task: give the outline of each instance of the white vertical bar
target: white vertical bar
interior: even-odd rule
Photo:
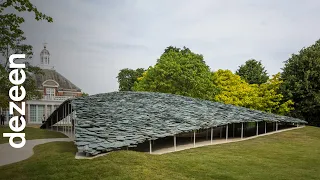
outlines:
[[[196,131],[194,129],[194,148],[196,144]]]
[[[267,122],[265,120],[265,133],[267,133]]]
[[[174,149],[176,152],[176,135],[174,135]]]
[[[228,139],[228,123],[226,126],[226,142]]]
[[[297,127],[299,127],[299,123],[297,123]]]
[[[257,127],[256,130],[256,135],[260,134],[259,133],[258,129],[259,131],[258,122],[256,122]]]
[[[276,122],[276,131],[278,131],[278,122]]]
[[[149,146],[150,154],[152,154],[152,144],[150,139],[149,141]]]
[[[211,126],[211,145],[213,142],[213,128]]]
[[[243,121],[241,124],[241,139],[243,139],[243,132],[244,128],[243,130],[244,125],[243,127]]]

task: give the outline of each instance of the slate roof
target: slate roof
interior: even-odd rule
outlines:
[[[52,69],[42,69],[43,74],[32,75],[34,76],[32,77],[36,80],[36,84],[39,89],[43,89],[42,83],[47,80],[55,80],[59,85],[58,90],[68,90],[72,89],[77,92],[81,92],[81,89],[75,85],[70,81],[62,75],[56,71]]]
[[[161,138],[184,132],[201,129],[214,127],[232,123],[265,121],[278,122],[307,123],[307,122],[299,119],[267,113],[236,106],[175,95],[161,93],[139,92],[113,92],[111,93],[99,94],[91,96],[78,98],[71,100],[72,107],[76,112],[76,119],[77,121],[75,143],[79,151],[88,153],[93,155],[118,149],[125,146],[134,147],[138,144],[148,140]]]

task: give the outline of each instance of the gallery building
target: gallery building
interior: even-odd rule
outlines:
[[[26,113],[25,117],[28,125],[41,125],[44,120],[62,103],[68,99],[81,96],[82,94],[81,89],[75,85],[70,81],[54,69],[54,66],[51,65],[52,60],[50,57],[50,53],[44,44],[44,48],[40,54],[40,64],[38,65],[42,70],[42,74],[33,74],[32,77],[35,81],[37,88],[41,95],[41,99],[35,99],[26,101]],[[7,124],[12,116],[9,115],[9,110],[3,112],[5,112],[6,119],[5,123]]]

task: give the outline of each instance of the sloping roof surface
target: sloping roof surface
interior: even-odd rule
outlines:
[[[72,89],[78,92],[81,92],[80,88],[79,88],[66,78],[59,73],[54,70],[48,69],[42,69],[43,74],[32,75],[34,76],[32,77],[36,80],[36,84],[39,89],[42,89],[42,83],[47,80],[55,80],[59,85],[59,90]]]
[[[284,116],[280,116],[240,107],[175,95],[159,93],[137,92],[115,92],[111,93],[101,94],[85,97],[83,97],[72,100],[72,106],[76,113],[76,120],[77,120],[75,141],[79,151],[85,152],[93,155],[114,150],[118,148],[127,146],[131,147],[150,139],[156,139],[184,132],[188,132],[194,130],[219,126],[231,123],[265,121],[303,123],[307,123],[302,120]]]

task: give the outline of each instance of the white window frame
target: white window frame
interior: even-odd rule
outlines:
[[[54,97],[55,95],[55,88],[46,88],[46,95],[50,97]]]

